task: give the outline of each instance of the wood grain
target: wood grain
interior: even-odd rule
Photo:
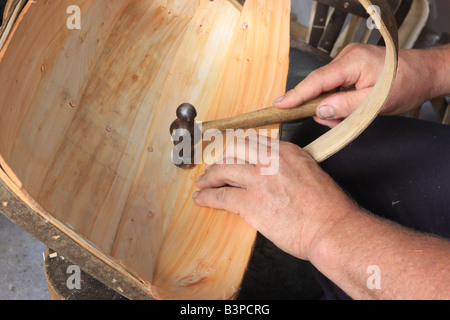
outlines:
[[[73,236],[86,248],[86,241],[93,247],[91,251],[103,259],[112,259],[151,288],[154,298],[229,298],[236,295],[252,250],[256,232],[237,216],[215,210],[197,208],[191,200],[195,177],[201,174],[204,166],[188,172],[176,168],[169,158],[173,147],[168,130],[177,106],[185,100],[195,104],[201,115],[222,117],[256,109],[284,93],[288,67],[290,2],[286,0],[252,1],[244,7],[226,0],[168,1],[46,1],[28,4],[6,49],[2,51],[0,74],[2,110],[0,151],[2,156],[2,166],[28,201],[38,204],[48,219]],[[79,5],[83,13],[82,30],[68,30],[65,26],[68,4]],[[39,30],[33,38],[28,37],[30,30]]]
[[[284,93],[288,67],[290,11],[290,0],[247,1],[243,7],[237,1],[219,0],[163,0],[147,1],[125,0],[51,0],[28,2],[6,33],[6,41],[0,47],[0,164],[1,196],[8,196],[6,203],[14,203],[14,207],[4,210],[12,220],[121,294],[135,298],[182,299],[228,299],[236,296],[253,248],[256,231],[237,216],[226,212],[196,207],[191,199],[195,186],[194,181],[203,172],[205,164],[188,171],[176,168],[170,160],[173,145],[168,130],[180,103],[191,102],[198,110],[200,119],[219,119],[259,109]],[[372,119],[389,93],[396,64],[395,33],[387,12],[382,29],[388,47],[385,69],[374,91],[352,119],[331,135],[317,141],[307,149],[319,160],[329,156],[354,138]],[[66,29],[67,7],[76,4],[82,9],[82,30]],[[366,7],[372,3],[383,5],[382,1],[361,1]]]

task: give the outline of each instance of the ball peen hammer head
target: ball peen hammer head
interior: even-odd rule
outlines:
[[[172,154],[172,159],[175,165],[183,169],[188,169],[194,167],[194,152],[195,146],[201,139],[202,133],[195,121],[197,114],[195,107],[192,104],[184,103],[178,107],[176,113],[177,119],[170,125],[170,133],[175,147]],[[183,144],[182,148],[178,148],[186,138],[189,138],[190,144],[187,148],[185,144]]]

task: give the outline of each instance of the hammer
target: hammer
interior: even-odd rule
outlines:
[[[333,93],[326,93],[300,106],[289,109],[280,109],[275,107],[271,107],[226,118],[203,122],[200,127],[195,120],[197,113],[195,107],[188,103],[185,103],[179,106],[176,112],[177,119],[170,125],[170,131],[175,147],[183,141],[183,137],[176,136],[183,132],[189,136],[191,140],[191,151],[189,155],[184,155],[182,150],[174,149],[172,161],[173,159],[174,164],[181,168],[186,169],[194,167],[194,147],[200,140],[205,132],[210,129],[218,130],[224,132],[228,129],[246,129],[287,122],[311,117],[315,115],[316,109],[320,102],[331,95]]]

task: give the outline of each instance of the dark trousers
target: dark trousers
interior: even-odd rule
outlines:
[[[320,165],[359,205],[375,214],[394,221],[408,228],[441,236],[450,239],[450,126],[402,117],[378,117],[368,129],[350,145]],[[295,128],[295,132],[289,140],[303,147],[330,129],[315,123],[311,118]],[[318,271],[317,277],[324,291],[326,299],[350,299],[347,295]]]

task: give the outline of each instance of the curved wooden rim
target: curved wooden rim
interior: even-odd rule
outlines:
[[[385,41],[386,47],[385,65],[375,86],[368,96],[358,108],[347,118],[340,124],[305,147],[305,149],[317,162],[321,162],[338,152],[350,143],[362,133],[374,120],[386,102],[392,89],[396,77],[398,61],[398,33],[394,16],[385,0],[360,0],[360,3],[369,11],[370,6],[379,6],[381,15],[380,31]]]

